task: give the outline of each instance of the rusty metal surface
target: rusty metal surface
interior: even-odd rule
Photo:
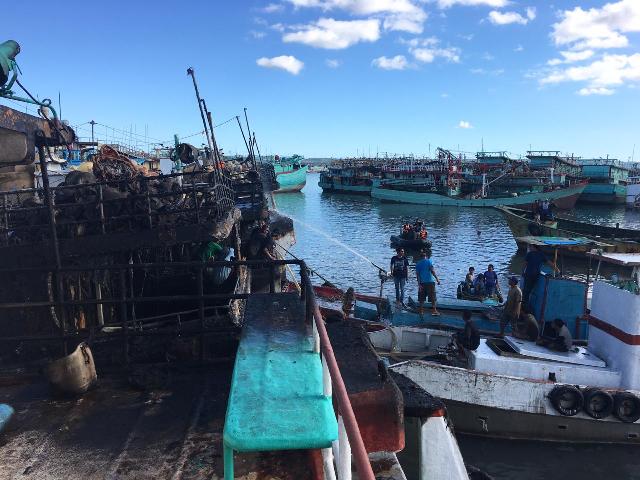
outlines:
[[[232,362],[198,370],[172,371],[162,384],[148,380],[134,387],[125,376],[102,377],[98,387],[81,397],[72,399],[52,398],[46,384],[40,383],[0,387],[0,401],[14,405],[16,415],[0,438],[0,480],[19,478],[44,480],[61,479],[77,480],[94,479],[223,479],[222,430],[232,367]],[[242,454],[236,459],[237,478],[257,480],[306,480],[311,478],[309,451],[272,454]]]
[[[404,420],[402,395],[382,364],[370,343],[367,335],[360,323],[353,321],[346,321],[326,325],[334,350],[365,445],[368,452],[399,451],[404,448]]]
[[[74,142],[76,138],[75,133],[70,127],[64,125],[58,120],[48,120],[21,112],[5,106],[0,105],[0,165],[28,164],[35,161],[35,151],[38,146],[55,146],[68,145]]]

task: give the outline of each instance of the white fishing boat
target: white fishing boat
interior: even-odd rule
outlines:
[[[465,351],[463,360],[456,366],[435,361],[411,360],[397,363],[391,367],[444,401],[458,432],[510,438],[598,443],[640,443],[640,302],[635,280],[622,281],[616,278],[616,284],[597,279],[594,284],[589,323],[589,347],[574,346],[567,352],[552,351],[533,342],[507,337],[503,339],[483,339],[476,351]],[[633,280],[640,265],[640,254],[603,254],[599,260],[610,263],[621,262],[634,268]],[[419,344],[415,332],[410,332],[405,342],[405,331],[393,332],[400,340],[394,350],[403,350],[403,343],[410,348]],[[425,331],[423,338],[429,337],[429,346],[432,332]]]

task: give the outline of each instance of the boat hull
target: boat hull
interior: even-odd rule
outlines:
[[[366,195],[370,195],[372,187],[369,185],[353,185],[337,184],[333,182],[321,181],[320,180],[319,185],[325,193],[342,193],[349,194]]]
[[[511,376],[488,374],[469,369],[448,366],[426,361],[407,361],[390,368],[404,375],[444,402],[458,432],[484,436],[547,441],[635,444],[640,444],[640,423],[624,423],[612,417],[596,420],[581,412],[572,417],[559,414],[552,406],[548,396],[557,383]],[[603,388],[616,388],[612,385]]]
[[[519,206],[526,207],[532,204],[537,200],[550,200],[560,209],[572,209],[575,205],[578,198],[587,184],[578,184],[567,188],[546,192],[535,192],[512,197],[467,199],[450,197],[434,193],[405,191],[382,187],[377,185],[372,187],[371,196],[385,202],[405,203],[429,205],[481,208],[503,206]]]
[[[575,225],[578,223],[558,218],[556,227],[534,222],[529,219],[524,217],[525,212],[502,207],[497,208],[503,215],[507,224],[515,238],[531,236],[542,237],[562,237],[567,238],[584,237],[596,241],[600,241],[610,245],[609,247],[602,247],[603,251],[621,253],[640,253],[640,242],[634,240],[610,238],[609,233],[614,233],[617,231],[612,228],[605,230],[597,231],[601,226],[593,226],[591,233],[596,232],[595,236],[589,234],[585,231],[575,231],[562,228],[563,224]],[[520,249],[524,250],[527,246],[525,243],[517,242]],[[588,229],[591,225],[585,224],[579,227],[584,230]],[[584,251],[578,251],[576,255],[583,256]],[[623,235],[627,231],[619,231]],[[572,254],[568,249],[565,253]]]
[[[295,170],[277,173],[276,171],[276,180],[278,184],[278,189],[273,192],[275,193],[282,193],[297,192],[302,190],[306,184],[306,176],[308,168],[307,166]]]
[[[624,204],[626,200],[626,186],[619,184],[607,184],[589,183],[577,201],[580,203],[589,204]]]

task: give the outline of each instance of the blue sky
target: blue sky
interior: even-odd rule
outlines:
[[[201,90],[218,124],[241,113],[246,106],[263,152],[312,156],[338,156],[380,152],[425,154],[439,146],[473,153],[483,147],[522,155],[527,149],[555,149],[588,157],[610,155],[624,160],[630,157],[635,143],[640,158],[640,0],[599,1],[443,0],[369,0],[157,1],[152,3],[114,0],[100,4],[75,0],[57,4],[50,2],[13,2],[3,6],[3,38],[17,40],[23,49],[17,59],[23,73],[22,82],[38,96],[56,99],[61,91],[63,116],[76,126],[81,137],[90,135],[86,121],[97,121],[96,135],[122,141],[126,130],[139,143],[170,140],[175,133],[185,136],[202,130],[187,67],[194,66]],[[230,122],[216,129],[218,140],[227,153],[244,150],[237,124]],[[199,145],[200,134],[188,139]]]

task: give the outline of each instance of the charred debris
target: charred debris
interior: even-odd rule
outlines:
[[[40,116],[34,116],[0,105],[0,368],[39,369],[86,343],[90,344],[98,369],[144,363],[205,360],[233,354],[235,334],[242,321],[243,304],[251,290],[250,271],[267,267],[247,258],[247,241],[259,221],[269,221],[267,197],[276,180],[272,165],[256,161],[257,143],[246,118],[246,133],[237,117],[249,155],[232,159],[224,158],[216,144],[211,113],[200,96],[193,69],[189,69],[207,141],[203,149],[177,141],[167,153],[175,165],[170,175],[138,164],[127,151],[116,146],[96,146],[78,169],[68,172],[60,182],[52,182],[50,173],[56,151],[79,147],[75,132],[52,112],[49,101],[37,102]],[[265,285],[253,285],[254,289],[277,287],[276,279],[283,265],[269,267]],[[293,224],[287,219],[278,218],[279,234],[287,234]],[[13,93],[4,86],[1,95],[15,100]]]

